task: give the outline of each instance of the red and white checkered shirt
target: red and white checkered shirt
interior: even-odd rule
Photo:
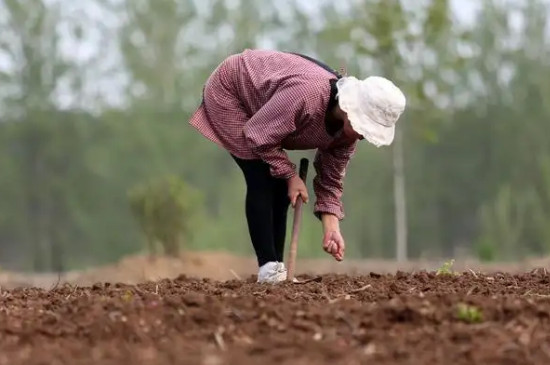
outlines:
[[[269,50],[246,50],[224,60],[211,75],[205,84],[203,102],[191,117],[190,124],[206,137],[241,159],[261,159],[269,164],[272,176],[279,178],[288,178],[296,174],[296,165],[291,162],[284,150],[300,150],[317,149],[313,165],[317,173],[313,181],[316,200],[313,210],[318,218],[321,213],[332,213],[340,219],[344,218],[343,204],[341,200],[346,167],[356,148],[356,142],[343,144],[326,132],[325,117],[331,89],[330,80],[337,77],[316,64],[297,55]]]

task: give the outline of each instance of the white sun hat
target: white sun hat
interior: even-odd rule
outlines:
[[[395,133],[395,124],[404,110],[406,105],[406,99],[402,91],[389,80],[385,78],[377,76],[368,77],[362,81],[352,76],[347,76],[338,80],[337,84],[338,92],[338,101],[341,109],[346,112],[352,128],[369,142],[378,147],[385,145],[390,145],[393,141]]]

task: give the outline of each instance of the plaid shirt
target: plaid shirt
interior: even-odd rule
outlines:
[[[206,82],[202,103],[192,116],[190,122],[200,133],[241,159],[261,159],[269,164],[272,176],[285,179],[296,175],[296,165],[291,162],[284,150],[300,150],[317,149],[313,165],[317,174],[313,181],[316,200],[313,213],[319,218],[321,213],[332,213],[340,219],[345,217],[341,198],[343,193],[343,181],[347,164],[355,151],[357,142],[346,142],[326,132],[325,118],[331,90],[330,80],[337,79],[334,75],[308,60],[296,55],[267,50],[246,50],[242,53],[230,56],[221,63]]]

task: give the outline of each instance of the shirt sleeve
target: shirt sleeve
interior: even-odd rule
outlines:
[[[343,220],[345,215],[342,200],[345,173],[349,162],[356,150],[357,140],[351,144],[331,149],[317,150],[314,161],[314,166],[316,173],[313,183],[314,191],[317,199],[314,208],[314,214],[320,220],[323,213],[329,213],[337,216],[339,220]]]
[[[296,126],[295,121],[308,116],[307,105],[307,94],[304,93],[301,88],[289,86],[274,94],[270,100],[251,117],[245,126],[244,131],[245,138],[250,148],[264,161],[270,165],[270,172],[273,177],[288,179],[296,174],[296,165],[290,161],[287,154],[282,147],[282,142],[285,138],[296,130]]]

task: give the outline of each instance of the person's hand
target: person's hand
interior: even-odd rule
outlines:
[[[338,261],[342,261],[344,257],[345,249],[345,243],[343,238],[340,232],[335,230],[326,231],[324,235],[323,242],[323,247],[324,251],[330,254]]]
[[[304,203],[307,203],[309,199],[307,190],[306,186],[303,181],[298,175],[294,175],[294,176],[287,180],[288,190],[288,196],[290,200],[292,207],[295,207],[298,196],[299,197],[300,195]]]
[[[323,247],[324,251],[330,254],[338,261],[342,261],[344,257],[345,247],[345,242],[340,232],[339,222],[338,218],[334,215],[330,214],[323,214],[322,219],[324,235],[323,240]]]

